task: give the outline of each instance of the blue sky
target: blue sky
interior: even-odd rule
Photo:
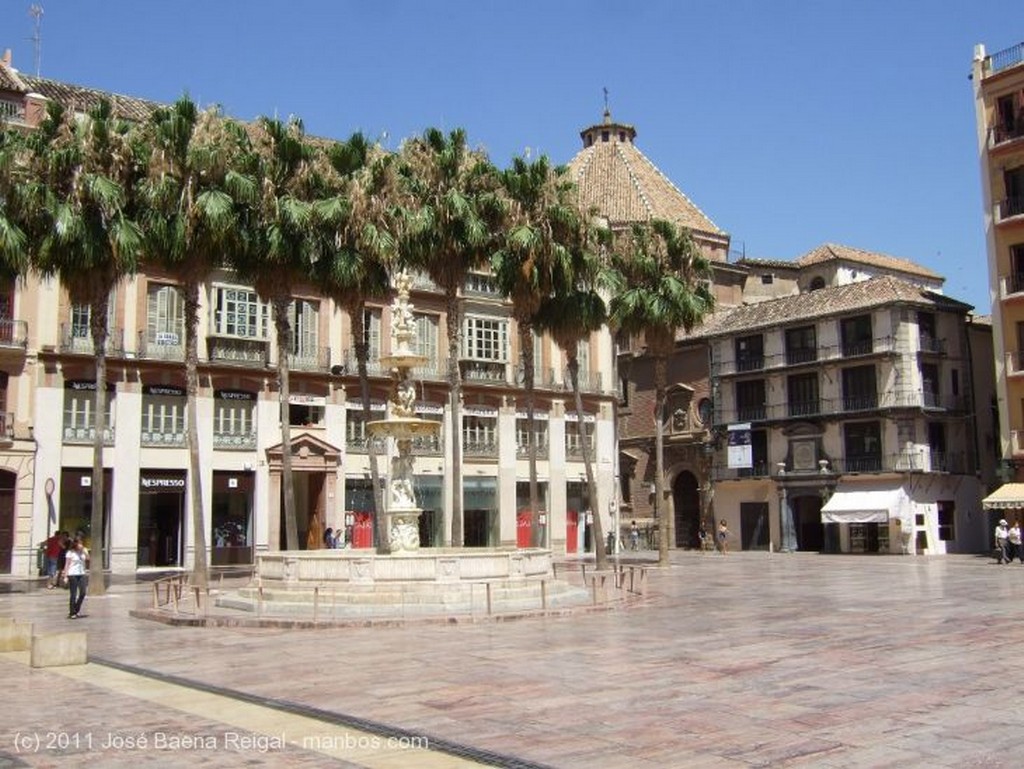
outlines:
[[[973,97],[968,75],[976,42],[995,52],[1024,40],[1024,9],[1019,0],[849,1],[529,0],[396,0],[386,3],[339,0],[156,2],[145,0],[37,0],[43,6],[41,75],[163,102],[187,92],[203,103],[217,102],[238,118],[298,115],[311,133],[342,138],[359,129],[392,147],[429,126],[463,127],[499,166],[527,150],[566,163],[580,148],[579,130],[600,120],[606,86],[614,119],[637,126],[637,146],[731,238],[734,250],[753,257],[793,259],[824,242],[835,242],[911,259],[947,276],[946,292],[989,312]],[[0,47],[12,48],[17,69],[34,71],[30,0],[0,0]]]

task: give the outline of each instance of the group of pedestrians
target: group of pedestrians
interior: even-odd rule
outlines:
[[[331,527],[327,527],[324,532],[322,539],[322,545],[324,549],[346,549],[348,545],[345,532],[341,527],[336,530]]]
[[[57,531],[46,540],[45,545],[47,588],[67,587],[69,591],[69,619],[77,619],[81,616],[81,611],[88,585],[89,553],[84,544],[84,532],[78,531],[73,539],[68,531]]]
[[[995,544],[995,556],[999,564],[1008,564],[1013,562],[1015,558],[1024,563],[1024,547],[1022,547],[1022,531],[1018,520],[1014,519],[1011,526],[1005,519],[1001,519],[996,526],[994,534]]]

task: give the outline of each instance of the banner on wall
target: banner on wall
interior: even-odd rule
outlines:
[[[728,468],[753,468],[751,437],[751,423],[739,423],[728,426]]]

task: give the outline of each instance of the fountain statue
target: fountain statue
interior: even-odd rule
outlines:
[[[388,492],[385,500],[389,553],[413,552],[419,549],[419,519],[421,512],[415,500],[412,448],[414,437],[437,436],[441,425],[435,421],[417,418],[415,413],[416,387],[411,377],[410,370],[427,362],[428,358],[415,353],[411,346],[415,331],[413,306],[409,300],[411,277],[404,271],[397,274],[395,281],[397,294],[392,305],[391,354],[380,358],[381,365],[392,370],[395,376],[395,384],[390,405],[390,412],[385,419],[369,422],[366,427],[371,435],[394,439],[395,448],[388,480]]]

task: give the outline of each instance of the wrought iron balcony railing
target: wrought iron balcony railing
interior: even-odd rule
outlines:
[[[485,457],[489,458],[498,456],[498,444],[497,439],[493,438],[477,439],[463,436],[463,453],[465,457]]]
[[[256,448],[257,444],[257,433],[254,431],[242,433],[221,433],[215,432],[213,436],[213,445],[214,449],[230,450],[252,450]]]
[[[153,431],[143,430],[141,433],[141,446],[146,447],[170,447],[179,448],[186,445],[186,435],[184,431],[165,432],[161,431]]]
[[[1017,196],[998,201],[995,205],[995,222],[1000,223],[1010,219],[1024,215],[1024,196]]]
[[[137,352],[138,357],[144,359],[175,361],[185,361],[185,347],[183,337],[176,333],[168,332],[157,332],[151,335],[146,331],[140,331],[138,335]]]
[[[94,427],[65,425],[63,431],[63,442],[66,444],[85,444],[92,445],[95,439],[96,432]],[[104,430],[103,439],[104,446],[111,446],[114,444],[115,436],[114,428],[109,427]]]
[[[0,319],[0,347],[13,347],[25,350],[27,346],[28,327],[27,322],[22,320]]]
[[[91,335],[87,329],[76,328],[68,324],[61,324],[59,351],[64,354],[79,354],[95,356],[95,352]],[[123,336],[123,329],[119,328],[109,329],[106,345],[106,357],[122,357],[124,353]]]
[[[331,352],[330,347],[311,347],[296,351],[289,352],[288,359],[290,369],[300,371],[325,371],[330,368]]]
[[[269,366],[269,345],[266,339],[246,339],[231,337],[208,337],[207,345],[209,360],[224,363],[265,366]]]

